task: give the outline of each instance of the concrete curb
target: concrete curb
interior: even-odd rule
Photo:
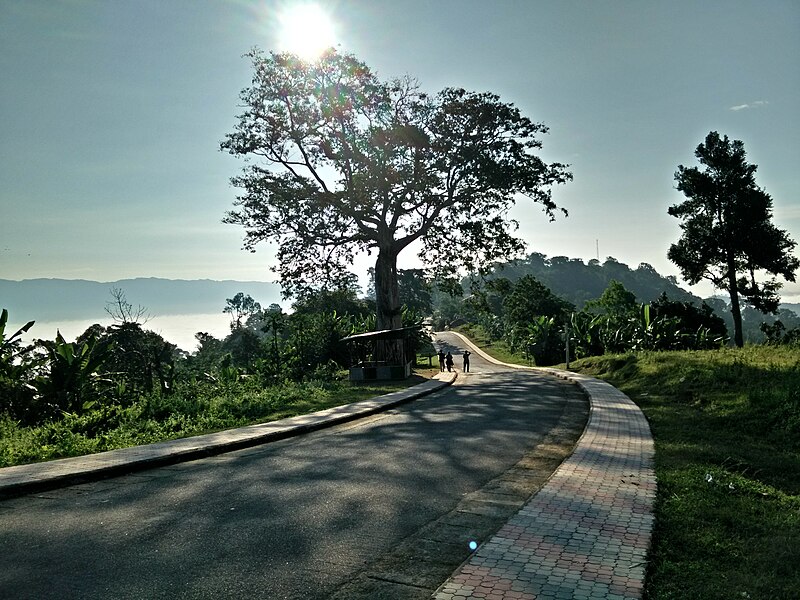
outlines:
[[[538,371],[573,381],[586,393],[590,403],[590,412],[586,427],[573,452],[556,470],[548,481],[500,531],[482,545],[434,594],[435,600],[464,600],[472,598],[512,598],[520,600],[575,599],[639,600],[643,595],[646,559],[652,534],[656,481],[653,465],[654,447],[649,425],[641,410],[624,394],[606,382],[590,377],[555,369],[513,365],[493,359],[462,335],[452,332],[488,361],[510,367]]]
[[[0,468],[0,498],[12,497],[143,470],[165,465],[178,463],[289,438],[375,414],[433,393],[454,383],[457,373],[440,373],[433,379],[413,387],[370,399],[295,417],[208,434],[103,452],[84,456],[59,459],[46,462]]]

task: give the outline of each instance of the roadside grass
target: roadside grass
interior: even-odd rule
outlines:
[[[648,417],[655,442],[655,465],[658,482],[654,536],[647,570],[646,599],[800,598],[800,396],[800,349],[751,346],[741,349],[710,351],[647,353],[587,358],[571,365],[572,370],[604,379],[631,397]]]
[[[727,348],[715,351],[656,352],[594,357],[571,362],[569,370],[604,379],[625,393],[641,408],[649,421],[655,443],[655,467],[658,483],[655,511],[656,519],[645,584],[645,600],[800,599],[800,395],[800,349],[788,347],[750,346],[741,349]],[[486,346],[478,336],[478,346],[499,360],[524,365],[524,361],[498,349],[498,345]]]
[[[513,364],[527,365],[529,366],[533,365],[532,361],[528,360],[523,353],[517,352],[513,352],[507,343],[502,340],[492,340],[486,333],[481,326],[472,324],[464,324],[454,329],[465,335],[488,354],[500,361]]]
[[[24,427],[7,416],[0,414],[0,467],[44,461],[65,457],[76,456],[190,436],[300,415],[375,397],[422,383],[440,370],[424,366],[416,370],[410,379],[400,381],[351,383],[345,379],[346,373],[334,380],[320,380],[263,387],[253,380],[244,379],[217,385],[201,382],[179,384],[173,395],[163,397],[157,394],[143,397],[129,406],[107,405],[80,415],[65,413],[61,419],[36,426]]]

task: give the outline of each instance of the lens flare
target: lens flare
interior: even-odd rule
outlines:
[[[336,36],[332,18],[323,8],[316,4],[308,3],[304,4],[296,4],[285,8],[280,17],[280,49],[296,54],[305,60],[316,60],[327,49],[335,45]]]

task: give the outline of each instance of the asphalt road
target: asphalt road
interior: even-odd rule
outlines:
[[[236,598],[305,599],[326,598],[406,540],[511,467],[546,437],[564,415],[566,405],[573,411],[581,394],[571,385],[548,377],[491,366],[473,353],[471,373],[461,374],[461,356],[456,356],[459,377],[456,384],[436,394],[370,418],[280,442],[205,459],[0,502],[0,598],[120,598]],[[457,338],[444,334],[441,339],[460,355]]]

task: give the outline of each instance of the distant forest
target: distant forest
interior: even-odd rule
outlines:
[[[548,258],[545,254],[534,252],[522,259],[497,265],[487,279],[506,278],[512,282],[530,274],[547,287],[557,296],[573,304],[579,311],[589,301],[599,298],[612,280],[616,280],[636,296],[638,303],[649,303],[656,300],[664,292],[671,301],[691,302],[698,306],[705,302],[725,321],[730,334],[733,326],[726,298],[714,297],[703,299],[681,288],[676,278],[659,274],[653,266],[643,262],[634,269],[612,257],[607,257],[604,262],[594,259],[584,263],[582,259],[557,256]],[[742,312],[745,340],[752,342],[762,342],[765,338],[760,328],[762,323],[773,324],[777,318],[789,329],[800,327],[800,317],[786,306],[782,306],[777,316],[765,315],[745,305]]]
[[[564,256],[557,256],[550,258],[543,254],[535,252],[530,254],[524,259],[499,265],[490,278],[504,277],[513,282],[526,275],[531,275],[549,288],[556,295],[575,305],[577,309],[581,309],[587,301],[598,299],[612,279],[622,283],[627,290],[635,294],[639,302],[647,303],[656,300],[664,291],[671,300],[700,304],[703,300],[678,286],[677,278],[661,276],[649,263],[640,263],[635,270],[611,257],[606,258],[605,262],[594,259],[585,264],[582,259],[575,259]]]

